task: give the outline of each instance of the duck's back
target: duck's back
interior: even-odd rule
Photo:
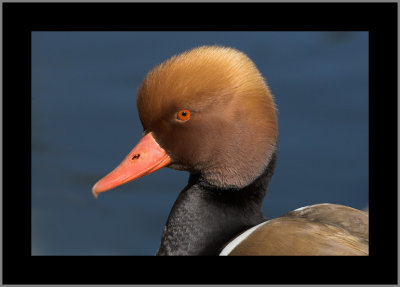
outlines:
[[[333,204],[318,204],[295,210],[277,218],[264,222],[246,233],[241,234],[238,238],[226,246],[221,255],[368,255],[368,213],[345,206]]]

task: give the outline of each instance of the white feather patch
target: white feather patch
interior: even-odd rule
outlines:
[[[300,211],[305,209],[311,207],[311,204],[310,206],[306,206],[302,207],[299,208],[294,210],[295,211]]]
[[[265,221],[247,230],[238,236],[233,240],[223,249],[219,255],[220,256],[225,256],[229,255],[230,252],[243,241],[252,233],[258,228],[263,225],[267,223],[269,221]]]

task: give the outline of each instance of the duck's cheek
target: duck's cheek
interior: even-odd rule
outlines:
[[[178,129],[173,129],[168,132],[163,134],[164,136],[160,137],[159,141],[161,146],[164,148],[171,157],[172,163],[170,167],[175,169],[192,171],[194,167],[201,157],[203,153],[203,148],[204,144],[202,142],[201,136],[197,136],[195,132],[191,132],[191,130],[180,128],[176,128]]]
[[[196,147],[198,146],[197,141],[190,137],[184,134],[178,133],[172,133],[171,138],[166,145],[166,150],[170,153],[174,163],[178,164],[185,167],[185,169],[189,169],[193,165],[195,164],[198,153],[198,149],[196,152]]]

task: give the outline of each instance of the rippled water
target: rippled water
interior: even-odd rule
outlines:
[[[133,147],[140,138],[142,130],[136,108],[136,89],[149,69],[171,56],[196,46],[216,44],[234,47],[249,55],[266,78],[276,99],[279,111],[280,149],[278,164],[263,207],[266,218],[275,217],[301,206],[325,202],[344,204],[360,209],[368,206],[368,32],[363,32],[33,32],[32,37],[32,255],[153,255],[158,248],[162,231],[170,210],[179,192],[186,184],[188,175],[183,172],[165,169],[110,191],[94,200],[91,194],[91,187],[99,179],[114,168]]]

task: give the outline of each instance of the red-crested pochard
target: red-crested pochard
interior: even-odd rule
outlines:
[[[319,204],[297,209],[280,217],[267,221],[260,210],[277,161],[278,127],[275,104],[269,89],[254,63],[243,53],[235,49],[216,46],[202,46],[170,58],[150,71],[138,89],[137,104],[140,119],[144,129],[144,136],[117,168],[96,183],[92,190],[94,196],[167,166],[174,169],[188,171],[190,175],[187,186],[182,190],[173,206],[165,226],[157,255],[368,255],[368,213],[337,204]]]

